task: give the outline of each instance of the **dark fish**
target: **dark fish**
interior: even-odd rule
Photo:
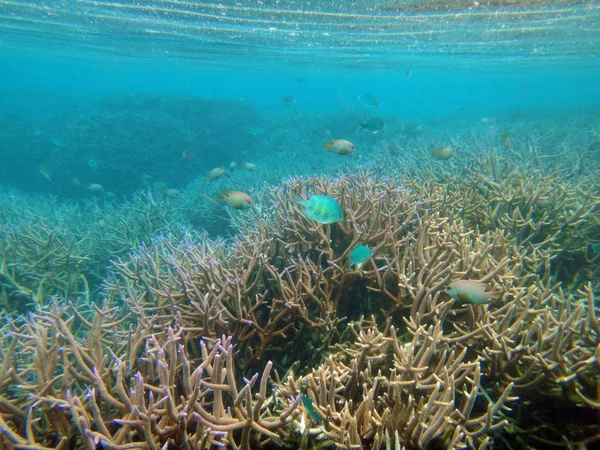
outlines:
[[[396,145],[392,143],[391,143],[387,145],[387,146],[388,151],[394,156],[399,156],[400,152],[400,148]]]
[[[286,96],[282,97],[282,102],[287,106],[292,106],[296,101],[295,97],[291,96]]]
[[[507,134],[501,134],[500,136],[505,148],[509,150],[512,149],[512,144],[510,138],[511,137]]]
[[[50,171],[46,168],[40,165],[38,167],[38,171],[39,171],[41,175],[49,181],[54,182],[56,181],[56,179]]]
[[[385,126],[385,122],[380,118],[378,116],[367,121],[362,122],[358,122],[361,128],[361,130],[364,129],[369,131],[374,134],[381,132],[384,128]]]
[[[587,247],[587,252],[588,260],[594,259],[600,252],[600,243],[589,243]]]
[[[377,107],[379,106],[379,102],[377,97],[370,93],[365,93],[360,96],[358,96],[359,101],[361,101],[365,106],[370,107]]]

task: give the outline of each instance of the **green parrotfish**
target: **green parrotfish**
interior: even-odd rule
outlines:
[[[359,270],[362,265],[372,257],[373,253],[368,247],[363,245],[359,245],[353,249],[350,255],[349,262],[349,267],[352,269],[355,265]]]
[[[295,198],[294,200],[300,207],[301,212],[308,218],[323,224],[330,224],[342,221],[344,217],[340,204],[333,198],[328,196],[318,195],[314,195],[308,199]]]

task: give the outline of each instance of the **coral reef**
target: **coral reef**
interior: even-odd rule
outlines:
[[[210,186],[194,183],[176,199],[149,191],[120,206],[91,204],[61,209],[54,203],[39,223],[30,218],[44,206],[21,207],[8,193],[4,198],[1,283],[5,299],[18,303],[22,297],[33,298],[37,306],[26,315],[3,311],[0,338],[0,448],[236,448],[436,449],[441,448],[585,448],[600,441],[600,324],[592,271],[597,258],[588,247],[600,238],[598,187],[594,181],[593,149],[577,157],[538,149],[536,138],[517,139],[518,129],[509,146],[493,133],[459,136],[452,143],[458,154],[453,162],[423,162],[431,148],[425,139],[413,138],[415,161],[392,165],[397,156],[382,153],[365,166],[373,171],[331,176],[289,178],[279,185],[257,188],[251,173],[242,186],[251,191],[256,207],[245,211],[217,210],[211,198],[228,180]],[[338,200],[346,217],[338,223],[323,226],[303,216],[293,198],[326,194]],[[473,281],[493,292],[488,303],[476,304],[449,296],[447,286],[459,280]],[[216,224],[227,223],[232,236],[217,238],[188,226],[197,209],[221,215]],[[349,254],[356,245],[368,245],[374,256],[359,268],[349,266]],[[92,277],[102,283],[97,296],[83,295],[82,282]],[[558,156],[567,160],[562,170],[553,162]],[[551,134],[545,138],[553,147],[560,137]]]
[[[563,239],[557,230],[593,214],[595,209],[575,207],[577,202],[597,204],[596,198],[566,188],[559,207],[543,211],[544,229],[537,229],[532,216],[527,226],[505,219],[524,206],[521,193],[528,184],[516,182],[519,173],[508,167],[502,178],[502,202],[497,218],[483,218],[468,211],[471,205],[483,204],[495,185],[479,183],[481,172],[444,190],[438,180],[411,179],[406,185],[368,175],[294,179],[259,194],[263,207],[231,218],[239,233],[231,240],[212,240],[189,230],[156,237],[125,257],[115,258],[103,286],[104,303],[55,301],[25,318],[6,316],[2,345],[0,427],[5,446],[59,448],[70,446],[117,448],[207,448],[224,445],[242,449],[262,447],[318,448],[486,448],[494,441],[509,443],[556,439],[549,425],[533,438],[520,416],[523,406],[553,397],[556,407],[598,412],[600,400],[597,396],[600,336],[592,285],[585,285],[578,294],[565,292],[552,276],[552,265],[565,245],[578,246],[577,237]],[[301,215],[291,197],[310,193],[325,194],[339,199],[347,218],[338,224],[318,225]],[[501,297],[487,305],[462,304],[451,299],[443,290],[452,280],[478,280],[501,292]],[[348,268],[348,253],[358,243],[371,245],[375,256],[360,269]],[[567,439],[584,445],[597,439],[593,426],[587,434],[568,429]],[[541,198],[548,183],[540,179],[532,198]],[[481,164],[492,167],[495,158],[489,157]],[[496,224],[477,220],[505,220]]]
[[[272,365],[268,363],[261,376],[255,375],[238,390],[236,383],[231,338],[224,337],[212,342],[209,349],[203,341],[200,345],[201,362],[195,366],[188,357],[187,344],[183,329],[168,329],[164,340],[152,334],[150,329],[140,323],[129,331],[119,326],[124,321],[115,316],[115,308],[96,308],[87,312],[78,311],[73,305],[55,305],[45,313],[32,316],[21,324],[7,326],[3,331],[10,336],[0,374],[0,384],[4,393],[16,390],[13,383],[18,382],[18,393],[14,399],[1,398],[0,432],[4,443],[19,448],[65,448],[75,444],[91,450],[100,444],[103,448],[161,448],[165,443],[173,448],[206,448],[226,442],[237,448],[250,448],[250,444],[261,437],[277,437],[275,430],[280,429],[299,404],[298,398],[276,416],[268,411],[267,383]],[[17,373],[14,362],[18,353],[21,369]],[[16,430],[25,430],[24,437]]]
[[[50,298],[58,296],[71,299],[93,297],[106,273],[107,264],[110,259],[125,255],[141,243],[162,232],[181,233],[183,220],[169,198],[157,196],[149,191],[139,193],[132,199],[117,205],[107,203],[102,206],[95,200],[78,204],[61,202],[53,197],[46,199],[35,199],[11,192],[0,193],[1,216],[0,231],[0,307],[23,312],[34,304],[42,307]]]

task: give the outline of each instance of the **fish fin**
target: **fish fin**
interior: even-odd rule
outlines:
[[[504,291],[501,289],[494,289],[486,293],[486,295],[489,301],[489,302],[493,302],[503,297]]]
[[[459,300],[464,303],[470,303],[470,298],[468,294],[462,293],[458,295],[458,300]]]
[[[243,205],[243,203],[241,202],[237,202],[232,206],[237,209],[241,209]]]
[[[291,193],[292,201],[301,207],[302,208],[306,207],[305,206],[305,199],[300,196],[294,192]]]
[[[593,248],[592,244],[588,244],[587,247],[587,253],[586,251],[587,259],[589,260],[593,259],[595,255],[593,254],[595,253]]]
[[[323,145],[323,147],[328,149],[333,147],[333,145],[332,144],[328,142],[324,142]]]

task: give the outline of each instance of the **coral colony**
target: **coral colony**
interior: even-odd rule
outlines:
[[[427,168],[385,173],[375,160],[369,172],[351,171],[333,176],[288,178],[280,184],[253,190],[253,207],[243,211],[208,202],[204,215],[219,207],[236,235],[227,239],[210,237],[181,224],[192,222],[200,200],[196,188],[223,190],[201,180],[174,198],[147,193],[119,206],[102,206],[97,201],[71,208],[50,207],[43,221],[31,219],[45,204],[25,206],[3,191],[2,210],[19,220],[3,220],[0,277],[3,322],[0,335],[0,449],[420,449],[549,448],[556,443],[580,450],[600,440],[600,326],[592,277],[599,257],[588,247],[600,239],[600,207],[595,162],[580,170],[585,154],[566,157],[560,170],[514,136],[510,149],[497,140],[494,152],[466,152],[470,144],[457,140],[451,166],[433,158],[425,145],[416,153],[427,159]],[[299,198],[333,199],[342,212],[336,220],[315,221]],[[349,258],[358,245],[369,250],[359,271]],[[388,166],[396,159],[383,150]]]

